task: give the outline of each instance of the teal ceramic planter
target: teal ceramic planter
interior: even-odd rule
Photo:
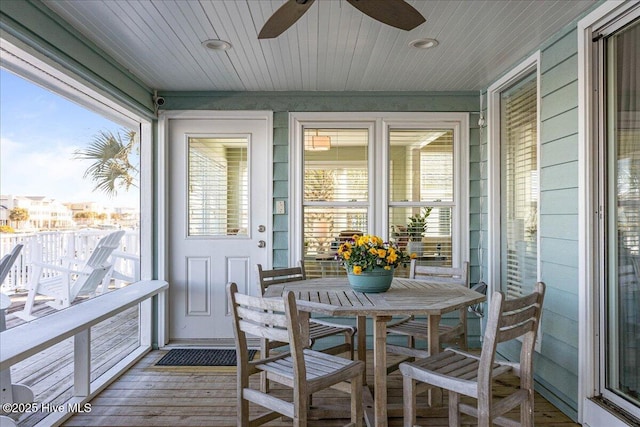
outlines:
[[[351,287],[354,291],[366,293],[377,293],[386,292],[390,287],[393,279],[394,269],[388,270],[381,268],[377,268],[372,271],[365,271],[358,275],[347,272],[349,283]]]

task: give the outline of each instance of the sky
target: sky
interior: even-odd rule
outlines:
[[[45,89],[0,68],[0,193],[24,196],[45,196],[63,202],[98,202],[107,207],[139,207],[137,187],[130,190],[118,189],[117,196],[112,198],[101,192],[93,192],[94,183],[89,177],[83,178],[85,170],[91,165],[91,161],[73,159],[75,150],[86,148],[100,131],[111,131],[115,134],[123,129],[120,125]]]

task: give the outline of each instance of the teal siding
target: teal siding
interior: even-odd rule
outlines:
[[[479,99],[477,92],[336,92],[160,92],[166,101],[164,108],[168,110],[187,110],[191,109],[204,110],[267,110],[284,113],[292,111],[299,112],[349,112],[376,111],[403,112],[407,111],[422,112],[462,112],[477,111]],[[280,118],[285,121],[282,127],[286,127],[288,120]],[[279,123],[275,123],[276,128],[281,127]]]
[[[486,282],[487,272],[487,227],[488,219],[487,210],[488,206],[487,174],[487,160],[486,127],[481,129],[478,125],[479,113],[470,115],[469,177],[469,246],[470,282],[474,284],[482,280]]]
[[[540,165],[542,168],[553,165],[558,165],[576,161],[578,157],[578,138],[577,134],[571,134],[571,135],[545,143],[541,143],[541,152]]]
[[[274,152],[273,161],[273,195],[274,199],[273,214],[273,266],[288,266],[288,244],[289,232],[288,217],[289,207],[288,203],[289,191],[289,168],[288,161],[289,157],[288,126],[288,114],[285,112],[276,112],[273,117],[273,148]],[[285,201],[285,214],[275,214],[275,201]]]

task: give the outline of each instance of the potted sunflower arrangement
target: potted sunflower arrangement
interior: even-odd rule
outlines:
[[[342,262],[346,269],[350,285],[355,291],[372,293],[383,292],[389,289],[393,277],[394,269],[401,264],[405,265],[417,255],[403,252],[395,243],[384,241],[379,237],[374,235],[354,235],[352,238],[341,244],[336,255],[337,259]]]

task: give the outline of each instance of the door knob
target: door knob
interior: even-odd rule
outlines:
[[[266,227],[263,225],[259,225],[258,228],[258,232],[264,232],[266,231]]]
[[[266,242],[264,240],[260,240],[258,243],[258,247],[261,248],[267,247],[266,246]]]

